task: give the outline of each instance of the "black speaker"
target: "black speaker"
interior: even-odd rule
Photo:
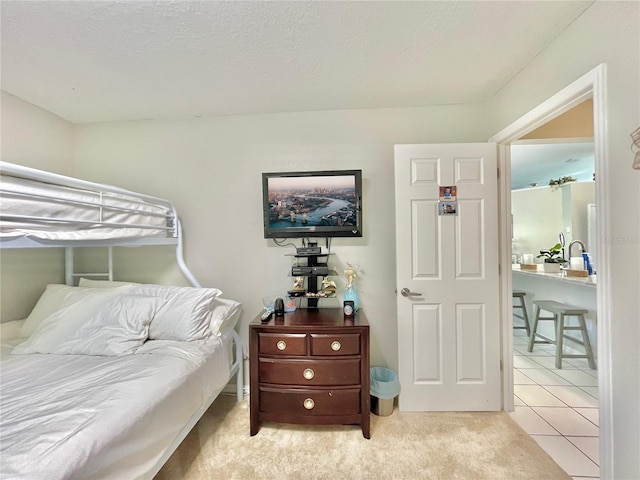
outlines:
[[[280,316],[284,315],[284,302],[282,298],[278,298],[275,300],[274,307],[274,313],[276,316]]]
[[[344,300],[343,305],[343,309],[344,315],[349,317],[354,315],[354,301],[348,300]]]

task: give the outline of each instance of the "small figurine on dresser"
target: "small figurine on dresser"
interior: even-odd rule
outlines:
[[[347,267],[344,271],[344,272],[347,277],[347,283],[346,288],[348,289],[353,286],[353,283],[357,275],[358,267],[354,267],[351,263],[347,262]]]
[[[356,312],[359,307],[359,299],[358,294],[355,288],[354,281],[358,271],[359,267],[357,266],[354,267],[351,263],[346,263],[347,267],[344,271],[347,278],[346,291],[345,290],[344,300],[349,300],[354,302],[353,311]]]
[[[296,276],[295,279],[294,284],[291,291],[294,292],[304,292],[305,290],[304,285],[305,277],[303,276]]]
[[[334,281],[332,280],[327,276],[326,275],[323,279],[322,284],[322,289],[321,291],[324,297],[334,297],[336,293],[336,285]]]

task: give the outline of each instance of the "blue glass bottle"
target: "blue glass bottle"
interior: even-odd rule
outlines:
[[[352,284],[346,289],[344,297],[344,300],[349,300],[354,302],[354,312],[358,311],[359,305],[359,297],[354,285]]]

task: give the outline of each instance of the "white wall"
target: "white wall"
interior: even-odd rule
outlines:
[[[74,125],[51,113],[17,98],[0,90],[2,134],[0,144],[1,160],[26,166],[43,169],[61,174],[69,175],[73,174],[74,139]],[[3,250],[0,254],[0,321],[7,321],[26,317],[48,283],[64,283],[63,265],[64,261],[62,249],[52,250],[25,251]]]
[[[599,211],[606,211],[610,221],[605,247],[610,255],[611,340],[613,439],[614,446],[613,471],[603,473],[617,479],[640,479],[640,408],[640,350],[637,345],[640,334],[640,185],[640,171],[631,170],[633,155],[630,148],[630,133],[635,130],[640,122],[640,106],[638,100],[640,89],[640,50],[637,45],[640,34],[640,2],[596,2],[554,42],[502,89],[489,104],[488,117],[492,133],[497,133],[523,115],[601,63],[605,63],[607,71],[607,133],[608,157],[607,183],[608,197],[603,205],[598,205]]]
[[[65,175],[74,175],[74,125],[58,116],[22,100],[4,91],[0,91],[2,134],[1,141],[2,161],[14,163],[29,167],[38,168]]]
[[[291,259],[285,256],[292,248],[282,248],[263,238],[262,221],[261,173],[271,171],[357,168],[363,171],[364,233],[362,239],[333,239],[331,264],[342,274],[346,261],[361,266],[355,285],[360,294],[362,306],[371,324],[372,363],[397,368],[397,338],[395,296],[395,246],[393,144],[400,143],[482,141],[486,136],[482,123],[483,106],[443,107],[314,112],[229,117],[175,121],[148,121],[81,125],[77,127],[76,173],[80,177],[121,186],[174,200],[184,225],[187,262],[203,285],[220,287],[227,296],[243,302],[244,310],[240,332],[246,340],[247,325],[261,309],[261,296],[273,293],[284,294],[292,285],[290,274]],[[185,282],[169,260],[161,274],[168,283]],[[126,268],[127,261],[117,274],[135,279],[139,273]],[[337,282],[341,294],[345,286],[340,278]]]

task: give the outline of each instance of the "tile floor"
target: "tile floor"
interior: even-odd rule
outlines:
[[[533,352],[527,352],[527,341],[526,330],[514,330],[514,377],[515,411],[511,413],[512,418],[574,479],[599,479],[599,443],[597,371],[589,369],[586,359],[563,359],[563,369],[555,369],[555,346],[535,344]]]

